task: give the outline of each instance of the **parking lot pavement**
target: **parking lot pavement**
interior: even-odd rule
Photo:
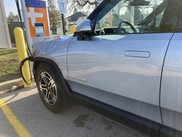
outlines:
[[[9,93],[5,93],[0,95],[0,100],[4,100],[8,108],[3,109],[1,104],[0,117],[0,137],[15,137],[20,136],[24,132],[28,132],[29,136],[38,137],[146,137],[146,136],[134,130],[109,119],[84,107],[74,104],[70,108],[64,112],[59,114],[55,114],[46,109],[42,103],[37,93],[36,87],[28,90],[23,90]],[[9,112],[4,112],[8,110],[12,112],[12,114]],[[20,127],[22,124],[23,128]]]

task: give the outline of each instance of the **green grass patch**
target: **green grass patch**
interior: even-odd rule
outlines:
[[[10,49],[0,49],[0,82],[4,82],[6,81],[15,79],[20,78],[19,64],[18,61],[17,50],[14,48]]]

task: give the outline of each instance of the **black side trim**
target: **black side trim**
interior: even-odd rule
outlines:
[[[55,66],[55,68],[59,73],[60,71],[60,70],[56,63],[53,61],[47,58],[40,57],[36,57],[35,59],[34,57],[33,67],[33,71],[35,71],[37,67],[40,63],[41,62],[48,63],[52,65],[54,68]]]
[[[144,118],[142,118],[133,114],[127,112],[113,107],[103,103],[90,98],[79,94],[72,91],[71,96],[74,102],[80,105],[84,106],[105,116],[123,124],[139,131],[143,133],[151,136],[152,137],[158,137],[159,135],[159,130],[161,126],[161,124],[157,123],[154,122]]]
[[[182,132],[176,130],[165,126],[163,126],[160,131],[160,137],[182,137]]]
[[[91,14],[87,17],[87,19],[93,20],[100,11],[112,0],[104,0]]]

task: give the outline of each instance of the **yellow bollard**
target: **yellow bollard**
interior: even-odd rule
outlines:
[[[28,57],[26,49],[25,39],[24,38],[24,34],[22,29],[18,27],[16,27],[14,31],[15,38],[17,50],[18,56],[19,63],[20,62],[24,59]],[[24,64],[23,68],[22,69],[23,72],[22,73],[26,81],[29,83],[31,82],[31,78],[30,69],[28,61],[27,60]],[[31,87],[31,85],[27,85],[23,80],[24,89],[25,88]]]
[[[73,34],[76,32],[76,25],[71,25],[70,28],[70,32],[67,32],[66,35]]]
[[[75,31],[76,33],[76,25],[71,25],[70,28],[71,33],[74,34]]]

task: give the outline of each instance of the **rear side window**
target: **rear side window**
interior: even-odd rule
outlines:
[[[176,32],[182,32],[182,8],[181,8],[178,22],[176,29]]]
[[[180,11],[181,5],[181,0],[119,0],[121,1],[116,0],[112,0],[112,4],[111,2],[107,4],[105,8],[99,13],[97,19],[97,23],[95,26],[95,32],[97,32],[97,34],[105,34],[124,33],[146,33],[167,32],[174,32],[174,31],[176,27]],[[182,20],[181,22],[181,30],[182,28]],[[109,9],[108,11],[109,7],[110,5],[110,11]],[[101,14],[105,14],[106,15],[101,15]]]

